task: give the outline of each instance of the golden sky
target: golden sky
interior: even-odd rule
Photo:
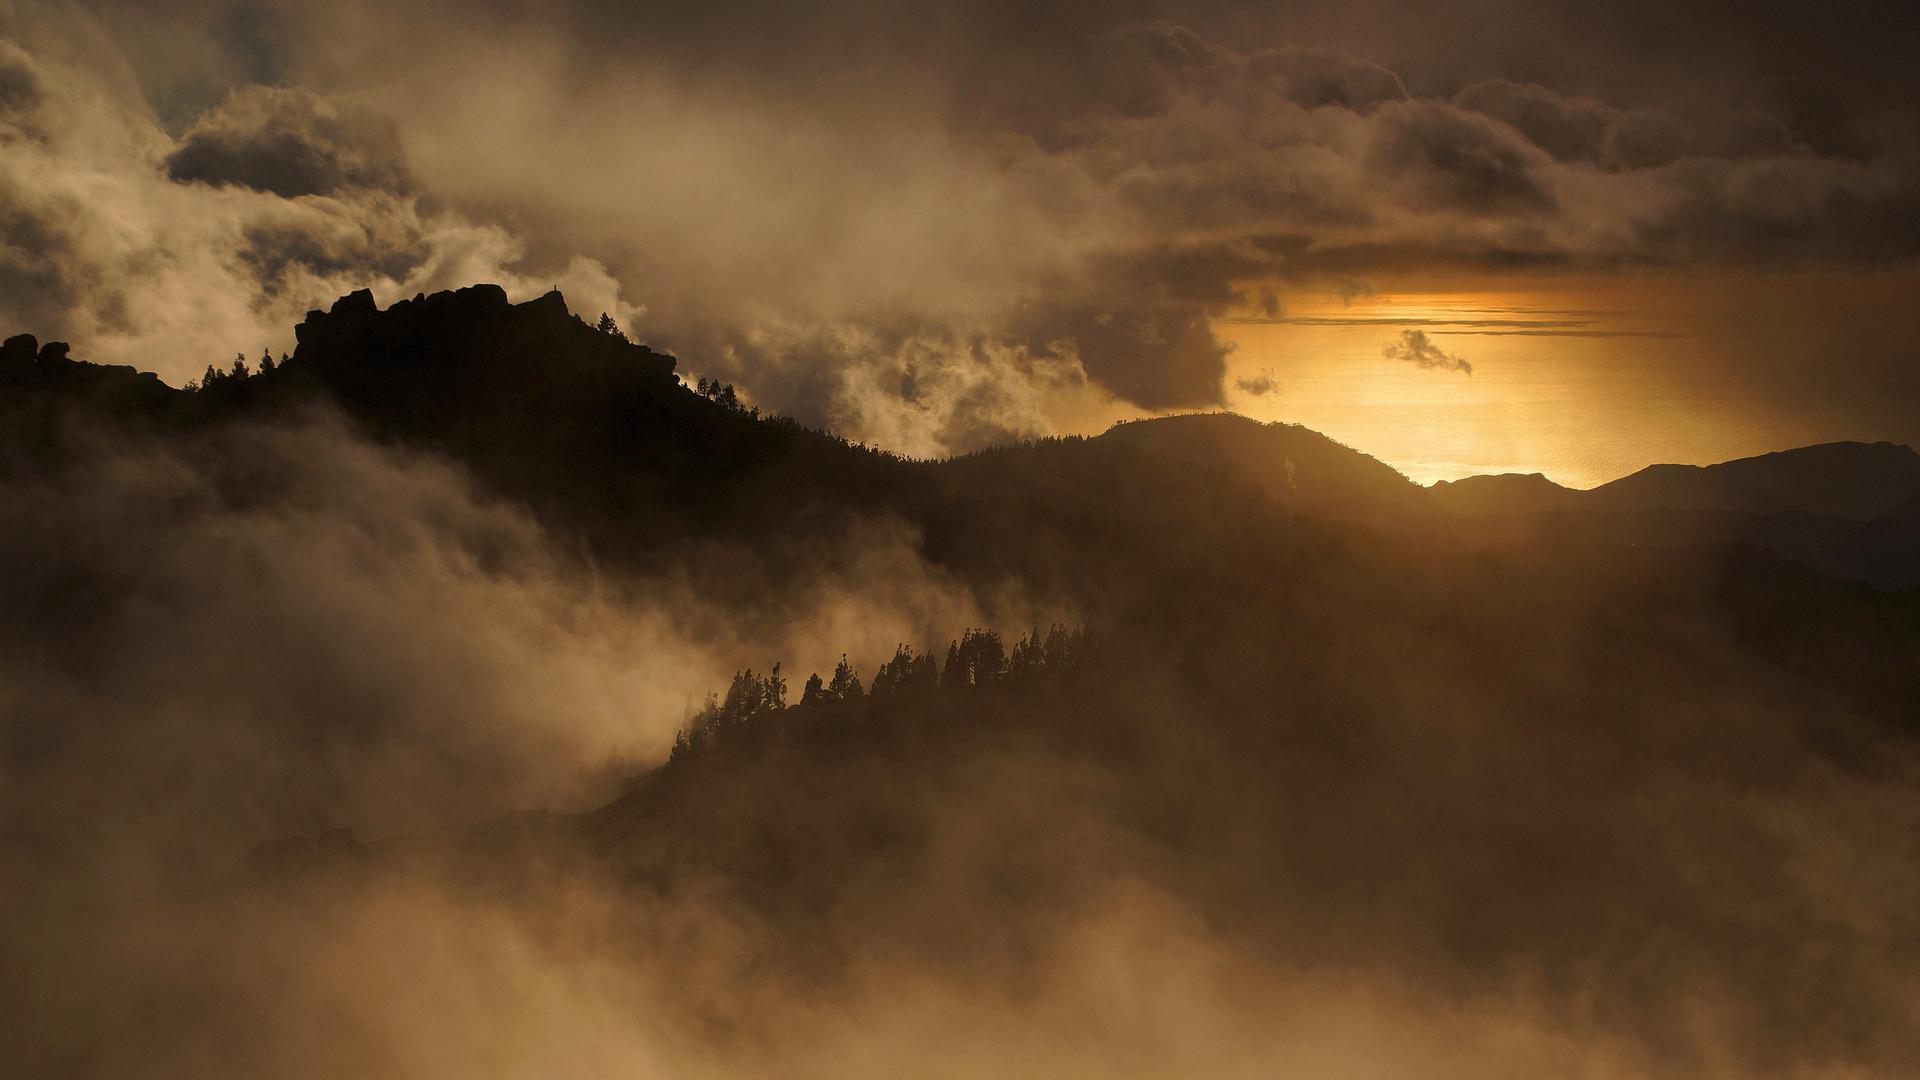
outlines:
[[[1388,283],[1373,295],[1343,297],[1331,291],[1291,293],[1283,318],[1224,322],[1220,333],[1236,346],[1229,358],[1229,407],[1257,418],[1301,423],[1376,455],[1422,483],[1489,472],[1541,472],[1566,485],[1591,487],[1656,462],[1706,463],[1818,441],[1912,439],[1912,429],[1892,411],[1830,405],[1884,393],[1901,356],[1875,357],[1874,335],[1858,330],[1890,319],[1919,283],[1910,275],[1719,275],[1708,277],[1645,274],[1604,277],[1520,276]],[[1471,374],[1386,359],[1382,348],[1409,328],[1423,330],[1436,347],[1471,364]],[[1851,353],[1830,350],[1851,329]]]
[[[1222,408],[1319,428],[1426,481],[1486,470],[1540,471],[1568,483],[1593,484],[1656,461],[1711,461],[1830,438],[1920,441],[1920,361],[1908,328],[1920,257],[1920,24],[1887,5],[1586,4],[1483,0],[1469,17],[1444,6],[1373,0],[1338,5],[983,3],[923,11],[855,0],[728,11],[665,4],[642,15],[610,0],[296,4],[293,0],[33,3],[0,7],[0,327],[72,342],[76,356],[152,369],[176,384],[240,352],[285,351],[304,312],[361,287],[383,302],[489,280],[524,300],[557,285],[588,319],[606,310],[634,337],[679,356],[684,376],[723,378],[753,404],[917,457],[1052,434],[1095,433],[1116,418]]]

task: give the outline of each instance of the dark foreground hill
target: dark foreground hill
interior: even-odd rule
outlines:
[[[377,310],[359,294],[309,318],[285,364],[185,391],[11,341],[1,367],[0,566],[4,864],[0,938],[14,1066],[25,1075],[1269,1075],[1360,1062],[1383,1076],[1901,1076],[1917,1056],[1920,602],[1841,580],[1725,532],[1672,533],[1675,517],[1910,522],[1898,452],[1872,448],[1862,479],[1820,483],[1852,450],[1716,472],[1638,487],[1657,505],[1564,506],[1536,480],[1471,482],[1432,492],[1313,432],[1225,416],[1179,417],[927,463],[893,458],[679,385],[670,359],[579,323],[552,297],[519,306],[482,287]],[[580,730],[657,733],[617,791],[590,807],[475,819],[471,808],[529,795]],[[710,705],[680,707],[686,672],[718,665]],[[850,654],[812,686],[791,650]],[[871,645],[873,626],[930,626],[921,639]],[[638,685],[632,715],[608,719],[604,701]]]

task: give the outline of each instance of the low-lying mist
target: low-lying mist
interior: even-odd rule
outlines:
[[[74,429],[57,468],[9,468],[0,505],[4,848],[7,1057],[28,1076],[759,1076],[1894,1077],[1912,1061],[1920,1018],[1920,789],[1896,671],[1874,685],[1801,641],[1823,611],[1823,640],[1871,665],[1912,650],[1857,610],[1861,597],[1730,562],[1584,550],[1490,553],[1327,529],[1246,504],[1237,515],[1189,515],[1164,492],[1113,489],[1101,544],[1012,538],[1004,559],[937,563],[912,525],[877,515],[813,543],[799,581],[735,542],[680,545],[609,568],[584,546],[483,490],[451,460],[372,441],[324,410],[292,422],[213,425],[192,439]],[[735,669],[780,663],[793,686],[845,655],[866,676],[901,643],[936,648],[968,627],[1076,620],[1103,613],[1075,667],[759,713],[665,764],[676,732]],[[284,872],[245,857],[257,842],[356,828]],[[1080,553],[1082,575],[1019,558],[1019,543]],[[1009,535],[1056,528],[1011,504]],[[1099,597],[1061,583],[1111,581]]]

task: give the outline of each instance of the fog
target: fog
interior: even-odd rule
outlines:
[[[81,899],[142,910],[155,893],[204,884],[261,839],[355,825],[375,835],[429,829],[528,808],[584,809],[607,799],[624,773],[661,758],[698,699],[744,662],[828,665],[842,650],[865,656],[982,619],[983,603],[914,558],[905,536],[878,530],[849,539],[844,551],[757,621],[704,600],[694,566],[665,567],[649,581],[610,579],[545,534],[523,510],[484,495],[449,461],[372,445],[324,411],[297,425],[240,425],[198,445],[75,430],[72,459],[54,473],[13,472],[0,518],[9,613],[0,695],[5,724],[9,860],[18,879],[45,883],[14,898],[29,907]]]
[[[1348,593],[1339,555],[1242,596],[1247,629],[1195,596],[1222,628],[1216,667],[1097,673],[1064,715],[1138,741],[1136,750],[1088,755],[1021,696],[877,722],[950,734],[884,736],[687,764],[659,807],[574,819],[659,762],[700,696],[739,667],[783,661],[793,682],[848,652],[865,673],[899,641],[935,645],[961,627],[1076,617],[1041,584],[981,587],[925,561],[910,526],[877,520],[821,546],[816,572],[742,611],[710,597],[698,556],[616,573],[481,490],[452,461],[368,441],[321,411],[294,422],[229,424],[191,442],[75,430],[68,465],[8,478],[6,730],[7,956],[11,1057],[35,1075],[899,1075],[1896,1076],[1914,1029],[1913,896],[1920,809],[1911,744],[1871,734],[1845,696],[1767,669],[1684,599],[1645,645],[1598,645],[1587,626],[1641,625],[1611,590],[1640,572],[1601,562],[1592,586],[1524,561],[1508,580],[1522,601],[1473,593],[1449,549],[1386,556],[1404,591]],[[317,870],[263,878],[242,859],[256,842],[346,826],[383,845],[323,851]],[[1227,671],[1259,648],[1293,701],[1244,749]],[[1580,701],[1556,720],[1519,703]]]

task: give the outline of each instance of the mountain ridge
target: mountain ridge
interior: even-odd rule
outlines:
[[[1538,474],[1481,475],[1422,488],[1386,463],[1297,424],[1259,422],[1230,413],[1186,414],[1122,422],[1097,435],[1013,443],[946,458],[914,461],[720,401],[679,382],[676,358],[585,324],[556,291],[515,305],[500,286],[483,284],[401,300],[381,309],[367,289],[350,293],[299,323],[293,355],[269,372],[213,377],[196,390],[170,388],[151,373],[72,359],[66,344],[17,335],[0,344],[0,399],[12,401],[14,442],[48,444],[67,408],[100,408],[147,423],[212,424],[244,416],[273,416],[329,401],[374,436],[445,453],[469,467],[489,486],[534,508],[540,519],[587,536],[597,551],[618,553],[691,535],[746,538],[761,530],[767,506],[777,506],[795,532],[838,529],[863,516],[902,514],[934,538],[968,524],[954,502],[980,509],[971,489],[1021,490],[1029,511],[1048,514],[1047,499],[1074,502],[1123,475],[1147,491],[1205,482],[1292,514],[1399,530],[1565,534],[1585,528],[1631,543],[1752,543],[1843,577],[1896,585],[1920,583],[1920,556],[1905,556],[1920,498],[1920,454],[1896,443],[1834,442],[1703,465],[1658,464],[1588,490],[1565,488]]]
[[[1259,422],[1236,413],[1177,414],[1122,421],[1087,439],[1162,440],[1195,464],[1195,441],[1239,453],[1252,428],[1271,434],[1282,457],[1256,466],[1284,470],[1291,449],[1320,459],[1342,452],[1355,456],[1355,471],[1371,472],[1364,482],[1396,494],[1426,489],[1449,509],[1508,514],[1560,508],[1570,495],[1605,508],[1722,509],[1774,512],[1789,508],[1872,520],[1920,492],[1920,453],[1899,442],[1842,440],[1794,447],[1708,464],[1656,463],[1588,489],[1569,487],[1536,473],[1477,474],[1420,488],[1391,465],[1296,422]],[[506,384],[514,396],[539,386],[530,371],[551,382],[573,384],[625,378],[658,386],[679,386],[676,357],[600,332],[572,313],[558,290],[515,305],[498,284],[479,284],[395,301],[383,310],[365,288],[342,296],[325,310],[314,309],[295,328],[294,373],[319,376],[328,389],[351,399],[402,393],[407,408],[441,408],[417,394],[432,374],[443,391],[452,371]],[[0,348],[0,386],[22,387],[37,373],[44,384],[139,400],[193,392],[167,384],[151,371],[72,358],[69,345],[24,333],[8,337]],[[1786,478],[1819,482],[1864,465],[1878,469],[1867,492],[1790,493],[1785,500],[1768,497]],[[1731,477],[1745,489],[1715,492],[1706,486]],[[369,354],[407,357],[404,363],[367,363]],[[1284,475],[1270,485],[1275,495],[1285,495]],[[1220,422],[1243,421],[1248,428],[1235,431]],[[1214,425],[1200,440],[1191,434],[1203,425]],[[1777,505],[1797,500],[1817,505]]]

